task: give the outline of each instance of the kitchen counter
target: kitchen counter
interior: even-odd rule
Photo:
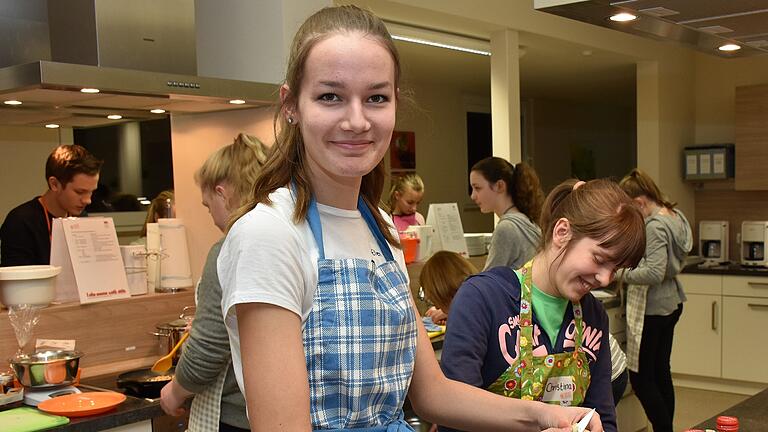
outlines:
[[[768,410],[765,409],[768,407],[768,388],[753,396],[734,406],[727,409],[715,416],[695,426],[695,429],[699,429],[704,430],[709,429],[716,430],[716,418],[721,415],[737,417],[739,421],[739,430],[744,432],[763,431],[768,429]]]
[[[159,400],[142,399],[131,396],[127,396],[126,401],[119,405],[113,410],[97,415],[82,417],[76,417],[70,418],[70,423],[48,430],[63,431],[74,431],[81,432],[100,431],[153,419],[165,415],[160,406]],[[100,388],[82,385],[79,387],[83,391],[100,391],[105,390]]]
[[[681,273],[692,274],[719,275],[755,276],[759,277],[768,276],[768,268],[762,267],[747,267],[734,263],[726,265],[721,265],[709,267],[702,267],[698,264],[692,264],[687,266],[682,269]]]
[[[68,424],[47,430],[62,431],[91,432],[107,430],[120,427],[121,428],[147,421],[147,425],[136,430],[149,430],[151,420],[151,428],[152,432],[186,430],[186,417],[180,417],[175,418],[166,415],[161,408],[159,399],[152,399],[142,398],[126,395],[126,400],[114,409],[104,413],[85,417],[72,417]],[[117,373],[86,379],[78,386],[82,392],[96,391],[111,391],[124,392],[116,387]],[[0,411],[26,405],[16,403],[6,407],[0,407]],[[189,408],[190,398],[187,402],[187,409]]]

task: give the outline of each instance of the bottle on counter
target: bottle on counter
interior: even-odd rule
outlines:
[[[739,423],[738,418],[730,416],[719,416],[716,420],[716,424],[717,432],[739,432]]]

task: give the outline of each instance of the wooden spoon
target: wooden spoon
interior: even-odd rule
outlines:
[[[172,349],[168,354],[162,357],[155,362],[151,369],[153,372],[162,373],[167,371],[171,368],[173,364],[172,360],[174,355],[179,348],[189,335],[189,332],[185,332],[182,336],[179,341]]]

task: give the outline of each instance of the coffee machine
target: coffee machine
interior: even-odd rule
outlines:
[[[755,266],[764,267],[768,266],[768,262],[765,255],[766,244],[768,244],[768,221],[742,221],[740,245],[741,255],[741,264],[747,266]]]
[[[728,262],[729,258],[729,221],[701,221],[699,224],[699,248],[700,254],[704,260],[703,265],[710,266]]]

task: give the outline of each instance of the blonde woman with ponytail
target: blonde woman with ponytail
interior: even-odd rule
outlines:
[[[244,398],[237,384],[231,362],[231,352],[221,308],[222,288],[217,274],[216,263],[223,242],[223,238],[213,245],[209,252],[196,293],[197,307],[190,334],[176,368],[173,380],[163,387],[159,404],[168,415],[177,416],[184,413],[183,405],[187,397],[195,395],[190,408],[188,430],[192,432],[222,431],[235,432],[249,430]],[[269,149],[257,139],[245,134],[239,134],[232,144],[223,147],[211,154],[195,174],[194,178],[201,190],[203,205],[208,208],[215,225],[223,232],[227,226],[231,214],[250,199],[254,184],[268,155]]]

